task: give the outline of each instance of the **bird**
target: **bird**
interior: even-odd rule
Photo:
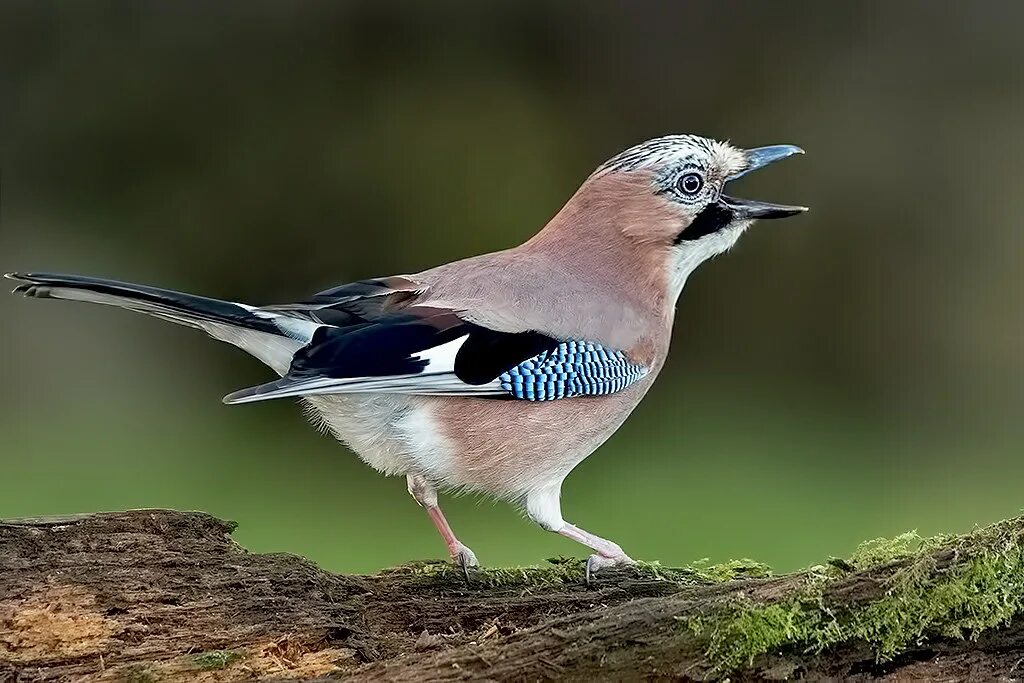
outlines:
[[[438,492],[475,491],[518,506],[536,525],[588,547],[586,576],[612,565],[636,563],[619,545],[563,519],[560,492],[568,474],[619,429],[649,390],[666,361],[677,302],[689,277],[700,264],[729,250],[754,221],[800,215],[808,208],[737,198],[725,193],[729,183],[769,164],[804,151],[790,144],[746,149],[699,135],[679,134],[653,138],[617,154],[597,167],[543,229],[518,246],[447,263],[418,273],[361,280],[331,288],[292,303],[257,306],[102,278],[43,272],[7,273],[19,283],[13,292],[24,296],[109,304],[198,329],[251,354],[278,375],[273,381],[227,394],[228,405],[291,397],[304,403],[311,418],[383,475],[406,477],[407,490],[440,532],[452,561],[467,571],[479,564],[475,553],[456,535],[440,507]]]

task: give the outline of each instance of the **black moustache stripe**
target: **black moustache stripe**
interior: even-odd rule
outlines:
[[[681,233],[677,235],[673,243],[677,245],[682,242],[696,240],[707,235],[717,232],[727,226],[733,221],[734,215],[733,211],[723,203],[718,202],[706,206]]]

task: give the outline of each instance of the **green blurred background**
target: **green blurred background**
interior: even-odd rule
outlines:
[[[745,145],[799,143],[809,154],[744,181],[743,195],[810,205],[810,215],[754,228],[732,253],[702,267],[681,298],[673,350],[666,372],[630,421],[565,482],[565,518],[619,542],[634,556],[671,563],[750,556],[786,570],[850,552],[859,540],[916,528],[923,534],[958,531],[1016,514],[1024,502],[1024,305],[1024,93],[1019,44],[1024,2],[442,2],[126,2],[58,3],[9,0],[0,6],[0,151],[3,171],[0,270],[48,269],[103,275],[255,303],[283,302],[347,280],[404,272],[517,243],[538,230],[600,161],[643,139],[674,132],[697,132]],[[105,307],[0,297],[0,518],[141,507],[202,509],[241,522],[236,538],[253,550],[301,553],[334,570],[361,571],[444,554],[442,543],[399,479],[381,478],[338,444],[309,428],[292,402],[223,407],[222,394],[269,378],[258,362],[189,330]],[[486,564],[524,564],[583,549],[535,527],[507,506],[469,497],[443,501],[453,526]]]

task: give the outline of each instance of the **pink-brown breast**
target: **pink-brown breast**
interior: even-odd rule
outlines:
[[[643,340],[628,351],[631,358],[651,368],[647,375],[625,390],[605,396],[581,397],[544,401],[432,397],[424,405],[446,445],[450,460],[445,484],[487,491],[500,497],[515,498],[528,492],[563,480],[576,465],[592,453],[616,431],[639,403],[658,375],[667,351],[667,336],[663,344]]]

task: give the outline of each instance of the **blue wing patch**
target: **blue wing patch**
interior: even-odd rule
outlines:
[[[647,368],[630,362],[623,352],[609,350],[596,343],[572,341],[566,341],[519,364],[497,377],[501,387],[515,398],[533,401],[541,401],[580,396],[595,396],[613,393],[626,388],[646,375]]]

